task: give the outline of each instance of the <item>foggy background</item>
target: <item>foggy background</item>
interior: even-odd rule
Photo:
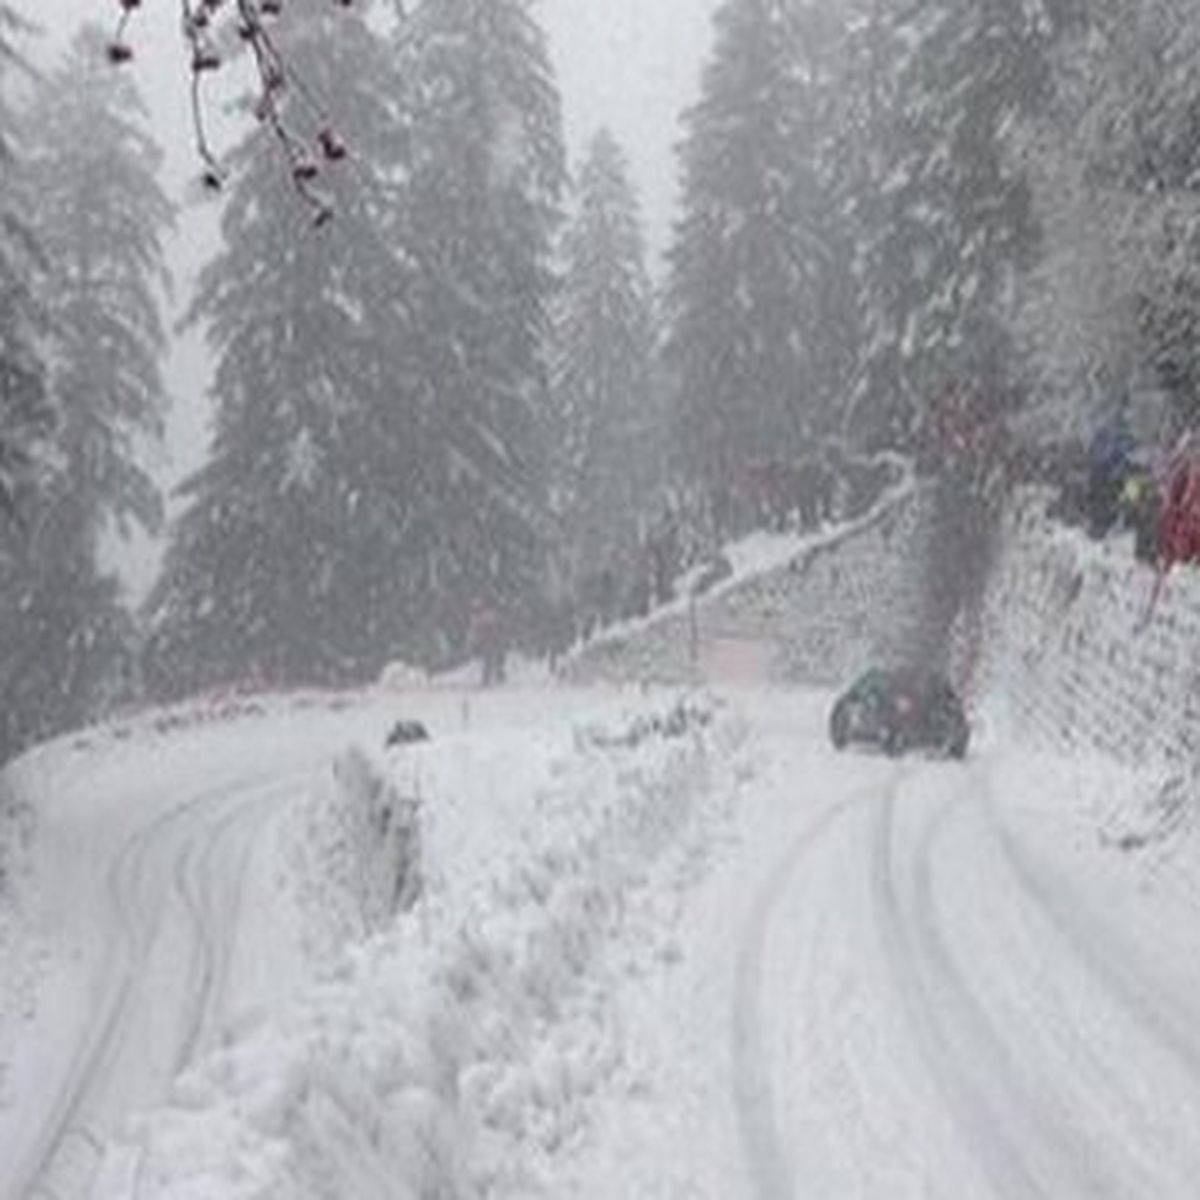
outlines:
[[[710,20],[718,0],[543,0],[538,7],[558,76],[572,167],[596,128],[606,124],[626,149],[641,201],[652,270],[660,278],[677,196],[676,146],[680,114],[697,96],[701,66],[710,41]],[[166,156],[164,187],[180,207],[178,226],[167,251],[175,286],[171,312],[176,315],[187,305],[193,275],[218,248],[219,205],[196,197],[192,189],[198,170],[191,121],[187,59],[178,28],[179,9],[174,0],[146,0],[128,30],[136,55],[131,69],[152,111],[151,127]],[[168,491],[202,461],[207,443],[209,357],[201,334],[175,335],[164,372],[172,402],[164,447],[149,449],[155,473]],[[42,31],[30,47],[39,65],[49,65],[83,22],[93,19],[115,29],[118,5],[100,0],[17,0],[16,8]],[[138,539],[113,551],[132,592],[139,595],[152,583],[158,556],[157,544]],[[223,123],[216,103],[209,114],[217,150],[225,149],[246,132],[237,122]]]

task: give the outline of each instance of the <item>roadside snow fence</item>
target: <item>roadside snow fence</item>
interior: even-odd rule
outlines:
[[[396,1200],[550,1197],[551,1162],[586,1132],[590,1101],[606,1084],[637,1073],[626,1057],[611,998],[628,976],[671,967],[678,912],[730,826],[745,728],[732,713],[707,700],[670,698],[580,729],[565,718],[438,739],[422,752],[421,891],[377,935],[353,944],[305,995],[283,1010],[230,1032],[224,1045],[176,1080],[166,1108],[128,1122],[116,1152],[136,1153],[136,1200],[306,1200],[329,1196]],[[341,828],[346,844],[377,835],[396,794],[405,794],[413,762],[394,763],[391,792],[361,754],[339,761],[339,801],[357,813]],[[100,1200],[132,1200],[127,1191],[99,1192]]]

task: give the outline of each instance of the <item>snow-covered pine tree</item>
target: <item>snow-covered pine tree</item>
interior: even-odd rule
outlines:
[[[422,375],[415,388],[421,413],[438,437],[422,465],[436,510],[424,530],[424,545],[414,563],[428,607],[426,640],[454,656],[465,648],[472,605],[487,605],[517,634],[528,624],[543,590],[550,531],[545,456],[549,306],[554,286],[552,251],[566,173],[559,100],[543,34],[527,0],[425,0],[400,27],[398,43],[412,158],[400,235],[421,267],[412,301],[418,318]]]
[[[1109,370],[1118,382],[1154,384],[1166,404],[1154,431],[1171,440],[1182,429],[1200,425],[1200,91],[1194,66],[1200,53],[1200,12],[1158,0],[1136,5],[1126,0],[1111,0],[1090,14],[1092,46],[1100,50],[1106,72],[1086,121],[1089,177],[1115,186],[1126,201],[1117,207],[1125,219],[1125,237],[1110,239],[1109,248],[1135,319],[1136,347],[1127,371]]]
[[[1054,100],[1026,125],[1022,161],[1030,181],[1035,212],[1044,232],[1044,255],[1021,285],[1014,328],[1031,395],[1024,423],[1027,437],[1084,437],[1131,392],[1136,393],[1142,434],[1170,436],[1172,427],[1190,422],[1200,377],[1196,348],[1200,327],[1200,163],[1197,124],[1200,96],[1193,65],[1200,50],[1200,17],[1189,8],[1161,1],[1097,0],[1076,16],[1054,49]]]
[[[901,68],[909,53],[889,15],[892,0],[847,0],[839,88],[830,158],[831,191],[843,221],[851,278],[854,344],[850,383],[844,394],[839,429],[848,443],[869,450],[894,445],[896,431],[906,426],[902,388],[886,375],[884,365],[892,366],[895,341],[890,312],[879,302],[887,290],[872,275],[891,215],[890,171]]]
[[[12,527],[18,493],[37,485],[51,414],[47,396],[42,339],[46,320],[38,298],[44,262],[31,233],[16,144],[18,137],[17,121],[8,99],[13,71],[28,73],[17,43],[28,27],[9,4],[0,4],[0,528],[5,542],[21,535]]]
[[[860,360],[864,333],[857,275],[866,213],[873,195],[870,152],[863,149],[864,109],[877,102],[872,81],[855,79],[854,13],[820,0],[791,0],[789,26],[797,57],[802,148],[795,172],[795,206],[802,222],[797,226],[799,343],[804,350],[804,406],[807,432],[823,436],[847,434],[849,398]],[[866,82],[865,94],[856,86]]]
[[[5,698],[0,713],[0,762],[34,742],[75,727],[101,711],[106,703],[129,692],[136,630],[128,610],[122,605],[117,579],[98,570],[68,505],[56,503],[67,482],[55,477],[53,496],[19,504],[21,526],[17,537],[8,538],[0,565],[0,589],[5,607],[0,623],[0,684]]]
[[[946,653],[951,626],[978,613],[998,517],[1000,422],[1021,403],[1021,370],[1014,351],[1011,323],[1020,282],[1042,250],[1028,179],[1017,151],[1024,123],[1053,96],[1053,47],[1064,22],[1072,15],[1076,0],[999,0],[982,6],[966,0],[909,0],[874,9],[875,45],[889,67],[890,116],[873,124],[883,195],[864,247],[864,305],[868,327],[857,415],[874,443],[922,451],[922,463],[937,476],[923,575],[926,609],[915,656],[935,662]]]
[[[47,320],[44,305],[46,261],[32,233],[17,119],[8,101],[12,72],[27,73],[17,43],[26,26],[8,5],[0,5],[0,602],[0,684],[5,698],[0,713],[0,762],[5,761],[36,736],[54,726],[46,717],[70,702],[67,678],[48,678],[41,668],[44,653],[51,652],[59,664],[62,647],[56,646],[33,605],[42,539],[42,495],[54,473],[53,409],[47,382]]]
[[[165,345],[159,298],[168,282],[161,239],[174,220],[173,209],[157,181],[163,155],[145,128],[146,110],[131,78],[112,71],[104,59],[105,33],[96,27],[84,27],[58,69],[41,79],[26,117],[25,167],[32,204],[36,204],[38,241],[48,261],[55,346],[53,384],[59,416],[56,442],[62,462],[63,495],[54,502],[71,507],[89,559],[95,560],[101,536],[111,525],[124,529],[132,522],[153,533],[160,525],[162,502],[155,485],[140,463],[136,439],[159,437],[166,400],[160,365]]]
[[[387,41],[372,29],[364,4],[348,13],[321,0],[295,0],[279,33],[282,51],[304,86],[282,92],[283,117],[305,143],[323,147],[321,159],[297,158],[292,169],[329,194],[333,217],[314,230],[307,211],[287,198],[291,186],[264,142],[272,133],[266,124],[244,142],[223,219],[224,249],[202,274],[190,319],[203,323],[217,355],[215,432],[209,461],[181,490],[187,506],[173,528],[163,573],[148,602],[153,625],[146,667],[153,691],[167,695],[243,682],[287,684],[347,682],[375,672],[398,648],[414,615],[409,545],[429,517],[422,495],[425,450],[419,424],[406,409],[405,267],[384,232],[396,200],[387,177],[399,160],[395,75]]]
[[[609,131],[601,130],[591,142],[576,185],[576,203],[564,241],[564,283],[556,309],[552,386],[554,415],[550,447],[553,506],[560,525],[561,557],[575,581],[583,571],[628,557],[647,516],[656,486],[662,485],[663,430],[655,407],[653,306],[638,205],[623,151]]]
[[[157,434],[165,401],[158,363],[164,346],[156,288],[165,279],[160,238],[173,213],[155,178],[161,156],[144,129],[142,105],[131,79],[114,74],[103,59],[104,35],[85,28],[58,69],[37,79],[29,109],[22,115],[21,179],[41,256],[53,366],[50,381],[54,399],[53,466],[23,509],[20,533],[12,550],[3,687],[7,699],[3,737],[9,745],[65,728],[85,718],[126,680],[132,659],[132,621],[120,602],[117,584],[101,563],[103,534],[132,521],[151,531],[159,525],[161,503],[155,486],[138,462],[137,437]]]
[[[839,23],[822,18],[818,6],[791,0],[726,0],[715,16],[715,49],[703,77],[701,100],[685,115],[682,151],[683,211],[670,257],[668,357],[678,390],[674,412],[685,469],[712,498],[719,525],[730,525],[736,490],[753,460],[795,457],[830,427],[846,360],[845,311],[840,308],[850,264],[839,250],[840,233],[824,168],[830,133],[831,62],[835,60]]]
[[[1013,400],[1014,361],[1009,327],[1016,277],[1034,262],[1040,243],[1027,180],[1012,149],[1023,119],[1045,104],[1052,90],[1051,55],[1056,32],[1072,13],[1075,0],[999,0],[982,6],[969,0],[911,1],[874,9],[875,47],[883,47],[893,80],[885,80],[891,116],[876,123],[877,151],[887,203],[880,207],[866,246],[864,277],[869,328],[860,413],[874,440],[909,445],[926,403],[953,388],[984,394],[982,402],[992,409],[1007,407]]]

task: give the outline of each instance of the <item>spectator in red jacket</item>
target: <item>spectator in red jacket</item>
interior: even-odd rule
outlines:
[[[1200,432],[1190,430],[1180,441],[1172,455],[1168,468],[1165,492],[1159,523],[1158,544],[1161,569],[1165,572],[1174,564],[1200,561]]]

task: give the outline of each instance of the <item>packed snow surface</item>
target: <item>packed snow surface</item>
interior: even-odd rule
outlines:
[[[1200,981],[1200,853],[1188,806],[1171,803],[1167,781],[1088,757],[1037,756],[1012,744],[994,713],[977,720],[977,744],[965,765],[833,754],[824,733],[830,695],[760,688],[702,694],[559,689],[547,684],[486,693],[459,688],[233,710],[211,721],[152,719],[49,747],[23,761],[12,783],[30,811],[19,840],[26,862],[1,944],[23,982],[2,1012],[6,1071],[0,1120],[0,1191],[108,1198],[456,1197],[693,1200],[896,1197],[1190,1197],[1200,1165],[1200,1036],[1191,1012]],[[385,745],[400,718],[424,723],[430,741]]]

